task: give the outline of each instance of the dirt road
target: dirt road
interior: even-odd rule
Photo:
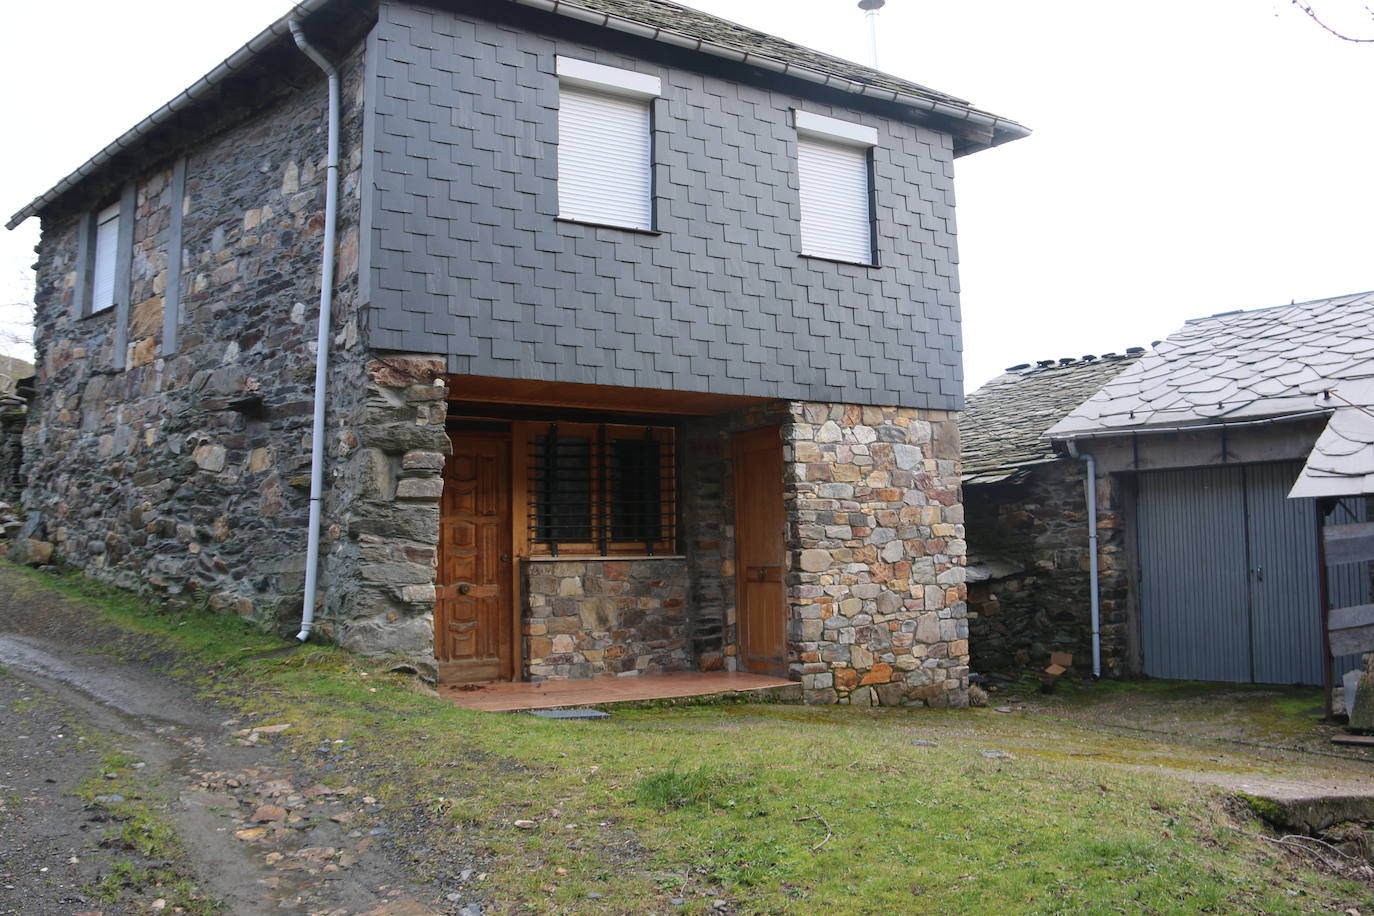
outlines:
[[[34,586],[0,566],[0,904],[0,913],[29,916],[211,911],[210,900],[231,914],[304,913],[334,916],[416,916],[439,913],[479,915],[481,904],[449,889],[414,887],[388,853],[386,812],[351,785],[323,785],[341,748],[318,747],[309,761],[293,760],[274,748],[275,727],[252,731],[230,713],[197,699],[189,687],[155,670],[160,659],[141,656],[129,637],[94,623],[78,604]]]

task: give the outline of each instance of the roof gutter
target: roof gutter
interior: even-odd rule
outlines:
[[[14,229],[27,218],[38,214],[51,203],[99,170],[122,152],[129,148],[149,133],[216,90],[219,84],[244,68],[264,50],[290,33],[289,22],[303,18],[336,0],[301,0],[296,6],[191,86],[127,131],[48,191],[11,217],[6,224],[7,229]]]
[[[772,71],[849,93],[893,102],[954,120],[966,122],[993,131],[992,146],[1029,136],[1032,131],[1019,123],[974,109],[868,84],[804,67],[776,58],[744,51],[649,25],[627,18],[590,10],[564,0],[513,0],[513,2],[603,27]]]
[[[1149,427],[1128,427],[1110,430],[1102,430],[1058,435],[1042,434],[1041,439],[1057,442],[1071,443],[1076,440],[1106,438],[1157,433],[1173,433],[1271,425],[1319,417],[1328,417],[1334,413],[1334,409],[1319,409],[1304,412],[1260,419],[1207,424]]]

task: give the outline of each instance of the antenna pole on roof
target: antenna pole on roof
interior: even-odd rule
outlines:
[[[877,28],[878,10],[885,5],[886,0],[859,0],[858,7],[864,11],[869,28],[870,50],[870,64],[875,69],[879,67],[878,50],[878,35]]]

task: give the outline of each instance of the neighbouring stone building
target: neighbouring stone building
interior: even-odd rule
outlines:
[[[403,655],[449,682],[618,676],[688,670],[748,670],[798,679],[809,702],[964,704],[969,652],[957,412],[962,407],[952,177],[954,158],[1025,135],[1025,129],[953,97],[659,0],[369,2],[307,0],[294,11],[301,35],[339,70],[339,187],[328,365],[316,631],[360,653]],[[37,276],[37,386],[25,439],[27,536],[52,542],[59,557],[123,588],[194,597],[287,633],[300,625],[307,572],[317,322],[328,166],[325,78],[281,22],[10,220],[43,217]]]
[[[1090,565],[1093,561],[1089,541],[1085,464],[1052,447],[1041,435],[1138,357],[1142,351],[1133,347],[1127,353],[1043,361],[1012,367],[971,394],[959,421],[963,446],[963,488],[969,533],[969,611],[973,669],[980,673],[1007,673],[1048,667],[1052,653],[1070,653],[1075,674],[1091,674]],[[1127,671],[1125,530],[1110,478],[1099,482],[1099,576],[1103,670],[1110,675]]]
[[[1095,468],[1103,674],[1274,684],[1339,684],[1345,674],[1363,667],[1358,650],[1329,657],[1323,603],[1333,608],[1367,606],[1372,591],[1367,564],[1324,561],[1317,534],[1325,526],[1364,526],[1369,514],[1363,486],[1363,426],[1348,421],[1367,410],[1374,369],[1374,293],[1357,294],[1194,319],[1149,350],[1115,360],[1065,360],[1018,367],[973,394],[961,419],[965,446],[964,481],[970,532],[970,611],[974,670],[1044,666],[1051,651],[1073,652],[1076,672],[1085,674],[1091,635],[1085,456]]]

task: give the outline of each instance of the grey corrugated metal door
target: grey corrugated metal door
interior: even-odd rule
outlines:
[[[1302,466],[1285,463],[1143,473],[1140,477],[1136,528],[1140,568],[1141,626],[1145,673],[1162,678],[1292,684],[1321,684],[1323,658],[1314,499],[1289,500],[1286,495]],[[1368,592],[1368,581],[1333,567],[1331,581],[1333,604],[1360,603]],[[1352,659],[1337,659],[1335,671],[1342,672]]]
[[[1250,681],[1244,523],[1244,489],[1240,467],[1225,467],[1140,474],[1136,526],[1140,567],[1141,627],[1145,674],[1160,678]]]
[[[1301,465],[1254,465],[1245,468],[1250,552],[1253,682],[1319,684],[1323,683],[1323,657],[1314,500],[1285,498],[1301,469]]]

